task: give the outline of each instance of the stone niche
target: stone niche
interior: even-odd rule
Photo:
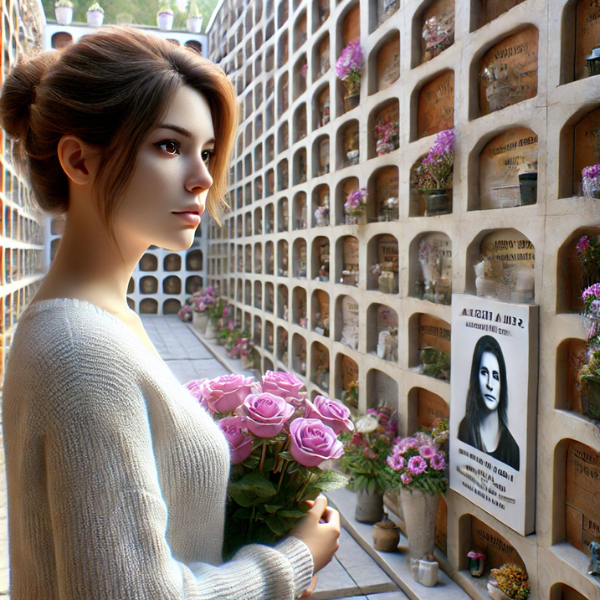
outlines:
[[[294,241],[293,248],[293,277],[302,278],[307,278],[307,245],[305,239],[300,238]]]
[[[166,300],[163,304],[162,311],[164,315],[171,314],[177,314],[181,308],[181,302],[177,299],[172,298]]]
[[[306,341],[302,335],[297,333],[293,335],[292,342],[292,369],[303,377],[306,377],[307,364]]]
[[[367,315],[367,322],[371,324],[375,323],[376,327],[367,327],[367,352],[376,354],[380,359],[397,363],[398,359],[398,316],[395,310],[385,305],[373,303],[369,308]]]
[[[155,277],[151,276],[144,276],[139,281],[139,288],[141,294],[154,294],[158,293],[158,281]]]
[[[337,168],[340,169],[356,165],[360,162],[359,137],[359,125],[358,120],[351,120],[341,127],[337,135]]]
[[[254,344],[258,346],[262,345],[262,321],[259,316],[255,316],[254,319],[253,334],[252,339]]]
[[[367,374],[367,408],[376,408],[385,405],[389,405],[394,411],[398,412],[398,385],[396,381],[378,369],[370,369]]]
[[[592,240],[600,241],[600,228],[582,228],[574,232],[561,247],[558,252],[559,272],[557,291],[557,312],[568,312],[581,313],[584,307],[581,295],[584,290],[591,285],[600,281],[600,270],[594,267],[590,262],[585,270],[581,262],[577,248],[578,241],[585,236]]]
[[[304,288],[297,287],[293,290],[292,313],[292,321],[293,323],[302,327],[307,328],[307,294]]]
[[[396,237],[390,234],[382,234],[373,238],[369,242],[367,251],[368,255],[369,270],[367,274],[367,289],[378,290],[387,294],[397,294],[399,289],[399,256],[398,241]]]
[[[265,234],[274,233],[274,208],[272,203],[266,206],[265,211]]]
[[[294,142],[300,141],[306,137],[307,133],[307,127],[306,104],[302,103],[297,109],[294,114],[293,124],[294,138]]]
[[[158,314],[158,302],[155,300],[150,298],[146,298],[141,300],[139,306],[139,310],[141,314]]]
[[[142,257],[139,262],[139,270],[148,272],[149,271],[158,271],[158,260],[155,254],[146,253]],[[196,270],[202,270],[200,269],[193,269]]]
[[[258,207],[254,212],[254,234],[259,236],[262,232],[263,228],[262,214],[262,210]]]
[[[587,351],[587,345],[584,339],[570,338],[562,342],[558,347],[556,361],[556,408],[575,412],[579,414],[583,414],[584,410],[577,376],[580,362]]]
[[[182,264],[181,257],[180,255],[171,253],[167,255],[164,259],[163,263],[163,267],[164,271],[175,272],[181,270]]]
[[[330,0],[313,0],[313,31],[315,31],[329,18],[330,12]]]
[[[164,278],[162,284],[164,294],[173,295],[180,294],[182,286],[180,277],[175,276],[171,276]]]
[[[598,19],[598,3],[594,0],[579,0],[576,4],[575,26],[565,35],[572,36],[570,40],[575,40],[575,68],[574,79],[580,79],[590,76],[587,66],[586,57],[591,54],[592,50],[600,44],[600,19]],[[565,27],[562,31],[568,31]],[[564,45],[567,40],[563,40]]]
[[[289,186],[289,168],[287,159],[284,159],[279,163],[277,168],[278,172],[277,191],[281,191],[287,189]]]
[[[350,177],[341,181],[336,188],[336,200],[335,225],[345,224],[346,220],[345,216],[344,205],[350,195],[359,190],[359,182],[357,177]]]
[[[481,5],[480,7],[479,18],[476,26],[481,27],[490,22],[524,1],[525,0],[478,0]]]
[[[336,321],[335,337],[337,341],[354,350],[358,350],[359,338],[359,304],[351,297],[346,295],[338,297],[336,305],[336,313],[335,317]]]
[[[307,177],[307,153],[306,148],[302,148],[294,154],[294,185],[306,183]]]
[[[373,133],[370,137],[369,142],[368,156],[371,158],[387,154],[399,148],[399,101],[396,99],[373,111],[370,126]]]
[[[369,179],[368,186],[369,198],[373,200],[368,203],[367,210],[367,218],[369,222],[386,222],[399,220],[399,171],[397,166],[387,166],[379,169],[373,173]]]
[[[338,242],[338,252],[336,252],[336,257],[342,256],[342,263],[340,264],[339,258],[336,258],[336,271],[338,276],[337,281],[342,284],[357,287],[359,282],[359,243],[357,238],[353,236],[343,236]]]
[[[288,354],[289,350],[288,331],[283,327],[278,327],[277,344],[277,356],[278,360],[282,362],[286,367],[288,364]]]
[[[311,279],[324,282],[329,282],[330,262],[330,243],[328,237],[320,236],[314,239],[312,243],[311,263]]]
[[[278,205],[278,232],[284,232],[289,230],[289,204],[287,198],[284,197],[279,200]]]
[[[296,20],[294,27],[294,36],[293,45],[294,51],[299,49],[307,40],[307,14],[305,9],[299,16]]]
[[[313,81],[315,81],[326,74],[330,69],[330,46],[329,35],[327,32],[315,45],[313,75]]]
[[[373,21],[374,26],[371,32],[377,27],[381,26],[386,21],[400,8],[400,0],[372,0],[375,9],[376,17]]]
[[[273,169],[269,169],[266,174],[266,197],[270,196],[274,193],[275,189],[275,178],[274,171]]]
[[[289,243],[285,240],[280,240],[278,243],[278,277],[289,277]]]
[[[273,242],[268,241],[265,246],[265,268],[266,274],[270,275],[274,275],[274,254],[273,249],[274,247]]]
[[[243,301],[242,297],[243,291],[243,283],[241,279],[238,279],[237,283],[236,292],[236,299],[239,304]]]
[[[312,209],[313,227],[329,226],[330,222],[330,203],[329,186],[326,184],[321,184],[314,189],[312,195]]]
[[[506,38],[487,51],[481,58],[479,72],[479,106],[480,116],[486,115],[531,98],[537,97],[538,85],[538,43],[539,33],[536,27],[530,27]]]
[[[252,249],[250,244],[245,245],[245,272],[248,273],[252,273]]]
[[[420,28],[414,30],[420,33],[420,39],[421,51],[420,62],[423,63],[435,58],[454,43],[455,23],[455,0],[433,0],[423,11],[420,15]]]
[[[288,59],[288,35],[287,31],[284,31],[280,38],[278,46],[278,57],[277,64],[278,68],[282,67],[286,63]]]
[[[418,313],[411,316],[409,320],[410,343],[409,352],[409,365],[417,371],[427,376],[449,382],[450,374],[450,351],[451,329],[450,324],[443,320],[424,313]]]
[[[574,162],[573,185],[573,192],[577,194],[581,195],[581,181],[583,168],[600,163],[600,108],[598,108],[588,114],[574,127]]]
[[[419,93],[418,100],[417,131],[417,140],[454,127],[454,71],[449,71],[444,72],[425,84]]]
[[[252,285],[250,281],[246,281],[245,284],[245,290],[244,303],[248,306],[250,306],[252,302]]]
[[[359,365],[351,358],[344,354],[338,353],[336,359],[335,382],[335,396],[343,402],[348,407],[354,409],[358,409],[359,405]]]
[[[277,316],[282,319],[286,321],[288,320],[289,312],[289,299],[288,288],[284,285],[279,285],[277,294],[278,296],[278,301]]]
[[[329,294],[323,290],[315,290],[312,297],[311,308],[312,327],[314,332],[329,338],[330,326],[329,306],[330,306]]]
[[[190,295],[200,290],[203,286],[203,282],[201,276],[194,275],[186,278],[185,287],[185,293]]]
[[[284,72],[279,81],[278,88],[278,116],[281,117],[287,110],[289,106],[289,77],[287,72]]]
[[[293,229],[297,230],[300,229],[306,229],[307,225],[307,201],[305,192],[300,192],[295,195],[293,202],[294,203],[293,214]]]
[[[315,110],[313,110],[313,129],[317,129],[328,124],[330,121],[330,98],[329,85],[327,84],[317,92],[313,98],[313,106]]]
[[[306,54],[303,54],[296,62],[294,68],[294,83],[293,98],[295,100],[305,92],[307,88],[307,71],[308,67]]]
[[[248,237],[252,236],[252,216],[250,212],[245,213],[245,236]]]
[[[265,311],[272,313],[274,312],[274,287],[272,283],[268,282],[265,285]]]
[[[391,37],[387,38],[377,53],[376,64],[376,85],[372,92],[379,92],[389,87],[399,79],[400,75],[400,36],[397,30]]]
[[[327,394],[329,393],[330,375],[330,360],[329,351],[324,345],[319,342],[313,342],[311,349],[311,380]]]
[[[313,177],[319,177],[328,174],[330,171],[330,150],[329,135],[323,135],[316,139],[313,145],[313,165],[312,169]]]
[[[265,164],[267,164],[274,160],[274,136],[270,134],[267,138],[265,142],[265,155],[266,157]]]
[[[254,286],[254,304],[255,308],[262,310],[262,286],[261,282],[257,281],[255,281]]]
[[[446,234],[439,232],[429,232],[416,239],[411,243],[409,251],[410,258],[411,284],[412,295],[418,298],[439,304],[450,304],[452,291],[452,242]]]

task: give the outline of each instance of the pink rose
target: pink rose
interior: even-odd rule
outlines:
[[[267,371],[263,377],[262,382],[262,386],[263,392],[267,392],[291,401],[299,399],[299,391],[305,384],[295,376],[291,374],[282,372]]]
[[[346,406],[335,400],[331,400],[321,395],[317,395],[313,401],[306,400],[306,412],[304,416],[307,418],[315,418],[319,419],[332,428],[338,436],[343,430],[354,431],[354,425],[350,418],[350,411]]]
[[[233,411],[244,402],[244,400],[251,392],[251,388],[253,381],[252,377],[247,378],[239,374],[230,374],[221,376],[211,380],[202,380],[198,388],[197,393],[201,394],[209,408],[214,413],[218,413],[225,414]]]
[[[204,408],[208,410],[209,409],[208,405],[206,401],[206,394],[205,385],[208,379],[202,379],[200,380],[191,380],[184,384],[184,387],[189,390],[191,394],[200,404]]]
[[[344,452],[342,443],[338,440],[334,430],[319,419],[298,418],[290,424],[290,452],[295,461],[306,467],[315,467],[325,460],[340,458]]]
[[[227,417],[218,421],[218,425],[223,432],[230,446],[231,458],[231,463],[235,465],[240,463],[248,458],[252,451],[253,439],[242,431],[242,419],[239,417]]]
[[[281,397],[268,393],[264,392],[247,396],[244,402],[235,412],[243,418],[243,425],[253,434],[258,437],[265,438],[270,438],[274,437],[280,433],[285,423],[294,412],[294,408]]]

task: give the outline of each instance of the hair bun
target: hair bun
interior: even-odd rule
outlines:
[[[20,61],[12,70],[5,81],[0,98],[0,124],[10,137],[16,140],[25,141],[28,135],[30,127],[30,107],[35,100],[36,89],[49,68],[59,60],[60,54],[56,51],[46,51]]]

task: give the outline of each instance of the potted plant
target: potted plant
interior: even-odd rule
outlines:
[[[490,576],[487,586],[488,593],[493,600],[525,600],[529,597],[530,591],[530,583],[527,573],[520,567],[515,564],[507,563],[496,569],[491,569]]]
[[[200,33],[202,28],[203,18],[202,14],[200,13],[196,3],[191,1],[189,8],[188,16],[186,22],[186,26],[189,32],[196,33]]]
[[[344,202],[345,224],[358,224],[358,217],[363,215],[368,197],[368,192],[366,188],[362,188],[350,194],[349,194],[345,203]]]
[[[415,171],[413,179],[413,183],[426,202],[426,208],[425,216],[432,216],[451,213],[452,209],[452,188],[454,157],[454,129],[449,129],[439,133],[434,144],[425,158]]]
[[[399,125],[397,120],[393,123],[382,118],[375,126],[376,150],[377,155],[382,155],[387,154],[398,148],[399,142]]]
[[[58,24],[66,26],[71,24],[73,15],[73,3],[69,0],[58,0],[55,3],[55,16]]]
[[[581,287],[582,291],[594,284],[600,281],[600,241],[596,238],[585,235],[580,238],[576,245],[576,251],[581,264],[583,268],[584,274]]]
[[[585,167],[582,172],[582,181],[581,185],[583,194],[586,197],[596,199],[600,199],[600,164]]]
[[[104,17],[104,11],[98,2],[94,3],[87,9],[86,16],[88,26],[95,27],[99,27],[102,25]]]
[[[336,74],[342,81],[346,87],[347,93],[344,97],[346,110],[350,110],[358,106],[360,97],[361,72],[363,61],[363,54],[359,38],[354,38],[343,51],[336,64]]]
[[[174,13],[170,5],[169,0],[160,0],[158,12],[157,17],[157,24],[160,30],[169,31],[173,28]]]
[[[199,290],[192,295],[191,300],[194,313],[193,316],[193,327],[204,334],[208,325],[209,315],[208,311],[211,305],[215,304],[214,291],[211,285],[208,288]]]

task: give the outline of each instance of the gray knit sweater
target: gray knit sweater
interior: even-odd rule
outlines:
[[[169,371],[119,319],[90,303],[69,298],[33,303],[21,317],[11,348],[4,387],[3,424],[8,490],[11,600],[72,600],[291,599],[307,587],[313,574],[312,556],[303,542],[291,537],[274,548],[258,545],[245,546],[230,562],[221,564],[229,453],[226,441],[213,421]]]

